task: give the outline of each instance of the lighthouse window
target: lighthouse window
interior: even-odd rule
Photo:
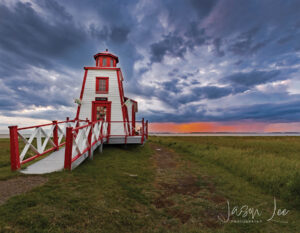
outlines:
[[[103,67],[106,67],[107,65],[107,59],[105,58],[104,57],[102,63]]]
[[[99,94],[107,94],[108,92],[108,77],[96,77],[96,93]]]

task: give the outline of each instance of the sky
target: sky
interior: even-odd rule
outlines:
[[[257,132],[300,131],[300,1],[295,0],[113,0],[0,0],[0,129],[7,129],[7,125],[33,125],[67,117],[75,117],[76,105],[73,99],[79,97],[84,73],[83,66],[95,66],[93,55],[106,49],[119,57],[119,63],[125,79],[124,86],[126,96],[138,101],[139,107],[138,119],[143,117],[151,122],[151,131],[164,132]]]

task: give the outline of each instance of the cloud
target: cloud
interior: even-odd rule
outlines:
[[[189,1],[196,11],[199,17],[202,18],[206,16],[211,12],[213,8],[216,4],[219,1],[215,0],[200,0],[202,1],[195,0],[191,0]]]
[[[222,44],[222,39],[220,38],[216,38],[213,40],[213,44],[215,47],[215,54],[216,52],[217,56],[222,57],[226,54],[225,53],[221,48]]]
[[[114,26],[110,28],[109,28],[106,26],[105,26],[101,29],[96,28],[95,24],[91,24],[89,29],[92,36],[102,41],[110,42],[108,41],[110,41],[117,44],[126,42],[128,39],[128,35],[130,32],[130,28],[125,26]]]
[[[210,114],[211,110],[206,106],[190,106],[183,112],[179,112],[175,114],[158,112],[153,112],[149,114],[144,114],[150,121],[155,122],[192,122],[205,121],[209,122],[216,121],[238,121],[249,120],[261,122],[297,122],[300,116],[300,101],[295,101],[293,102],[278,103],[270,104],[257,104],[248,106],[230,107],[225,108],[220,106],[220,108],[215,110],[219,114]]]
[[[183,56],[186,51],[186,47],[184,46],[184,42],[182,38],[175,35],[169,34],[170,35],[165,35],[162,40],[158,42],[151,45],[151,61],[154,62],[161,62],[164,56],[167,55],[174,57],[183,57]]]
[[[54,1],[50,2],[46,1],[45,6],[49,7],[53,20],[48,20],[33,9],[31,4],[27,2],[28,3],[17,2],[13,8],[9,8],[4,5],[0,5],[0,34],[5,36],[0,36],[0,51],[2,51],[1,62],[13,66],[17,69],[21,69],[25,67],[29,64],[35,64],[35,65],[49,68],[53,68],[54,65],[51,59],[57,59],[69,50],[79,45],[85,38],[84,32],[73,23],[71,15],[67,14],[63,7],[59,7],[60,5]],[[54,20],[57,18],[63,18],[66,20]]]
[[[232,91],[232,89],[227,87],[208,86],[207,86],[204,87],[194,88],[193,91],[199,93],[199,95],[203,98],[212,99],[216,99],[229,95]]]
[[[280,76],[281,72],[277,70],[266,72],[268,71],[259,71],[253,70],[255,71],[240,73],[236,73],[223,78],[223,82],[227,83],[231,83],[234,87],[245,87],[249,88],[259,84],[263,84],[271,81],[282,80],[286,78],[284,76]]]
[[[238,37],[233,39],[234,43],[229,46],[229,50],[235,54],[238,55],[251,55],[268,44],[270,42],[268,39],[262,40],[264,41],[255,42],[255,38],[254,40],[255,35],[259,32],[260,29],[257,27],[256,28],[252,28],[252,29],[246,32],[241,33]]]
[[[272,103],[262,104],[258,104],[242,107],[229,109],[226,115],[221,118],[224,120],[243,120],[247,119],[264,121],[273,122],[289,122],[298,121],[300,114],[300,101],[292,101],[294,102]]]
[[[191,51],[195,46],[199,46],[204,45],[208,38],[205,33],[205,29],[200,27],[196,22],[192,21],[180,31],[179,27],[178,32],[172,33],[166,34],[168,35],[163,35],[161,40],[150,45],[151,62],[161,62],[166,55],[179,58],[183,58],[189,48]]]

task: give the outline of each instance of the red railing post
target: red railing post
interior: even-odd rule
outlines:
[[[69,122],[69,117],[66,117],[66,121]]]
[[[66,130],[66,137],[65,154],[64,169],[69,170],[71,170],[72,160],[72,156],[73,138],[73,128],[71,127],[67,127]]]
[[[144,140],[144,118],[142,118],[142,129],[141,136],[142,136],[141,140],[141,144],[143,144]]]
[[[10,134],[10,151],[11,169],[12,171],[20,169],[20,164],[19,149],[18,134],[17,130],[18,132],[17,126],[9,126]]]
[[[107,138],[107,143],[109,143],[110,133],[111,126],[111,122],[110,121],[105,123],[107,123],[107,130],[106,128],[107,136],[106,135]]]
[[[57,121],[52,121],[54,126],[53,133],[53,141],[56,146],[56,149],[54,150],[59,150],[58,139],[58,128]]]
[[[88,123],[90,127],[90,130],[88,135],[89,151],[89,157],[91,160],[93,156],[92,145],[92,136],[93,122],[90,122],[88,119]]]
[[[99,137],[101,137],[101,145],[103,142],[103,126],[104,122],[102,119],[101,123],[102,122],[101,126],[100,133]]]
[[[148,119],[146,122],[146,139],[148,139]]]

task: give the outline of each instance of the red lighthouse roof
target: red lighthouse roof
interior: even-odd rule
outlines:
[[[116,62],[117,63],[119,62],[118,57],[108,51],[108,49],[106,49],[106,51],[99,53],[95,54],[94,57],[96,61],[98,59],[96,58],[103,57],[109,57],[113,58]]]

